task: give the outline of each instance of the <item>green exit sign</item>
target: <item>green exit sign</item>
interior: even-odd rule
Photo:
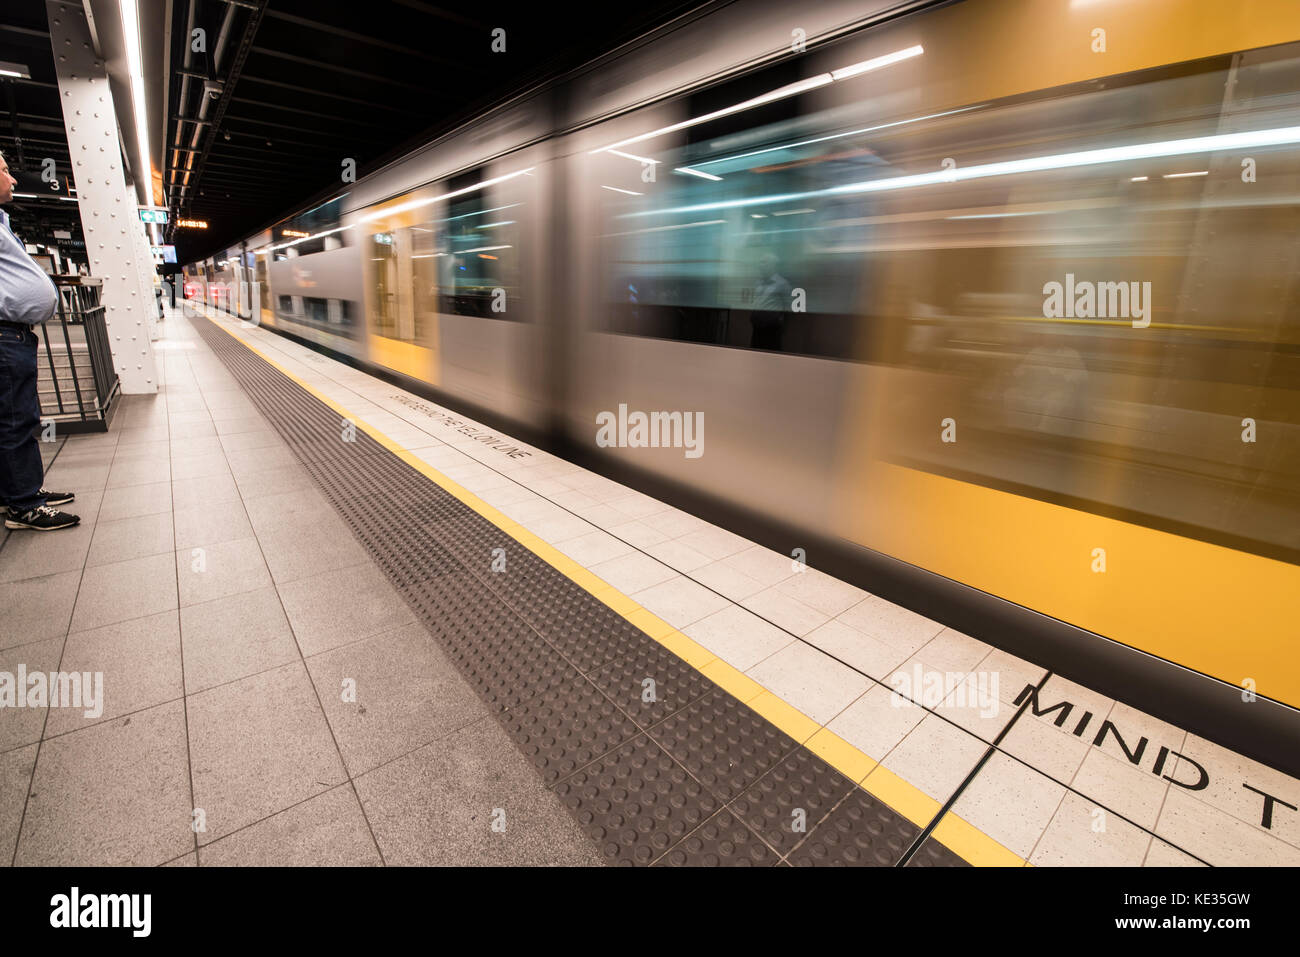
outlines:
[[[168,212],[166,209],[154,208],[140,208],[139,214],[142,221],[146,223],[151,223],[164,224],[168,223]]]

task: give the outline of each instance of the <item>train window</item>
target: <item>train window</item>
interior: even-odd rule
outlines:
[[[291,243],[295,256],[306,256],[350,245],[349,230],[340,229],[343,195],[287,220],[273,229],[273,239],[276,244]],[[277,260],[287,258],[280,249],[277,253]]]
[[[520,278],[520,243],[523,237],[522,223],[529,214],[535,179],[519,175],[484,189],[464,194],[448,204],[445,221],[439,223],[435,238],[441,246],[432,257],[441,278],[439,286],[442,312],[486,318],[522,320],[526,318]],[[486,169],[471,174],[476,181],[489,175]]]
[[[603,322],[608,331],[719,345],[840,357],[850,355],[862,324],[856,296],[865,269],[860,257],[827,251],[844,203],[828,197],[810,197],[824,186],[866,177],[880,163],[869,149],[783,147],[778,144],[822,139],[846,119],[841,111],[824,116],[813,91],[695,125],[663,148],[635,147],[595,154],[580,188],[597,190],[602,213],[596,247],[604,256]],[[799,79],[792,62],[697,94],[681,104],[684,116],[708,115]],[[767,197],[789,197],[788,201],[748,203]]]
[[[279,311],[292,315],[295,311],[292,297],[287,295],[281,295],[278,297],[279,307]]]
[[[349,230],[344,229],[325,235],[312,235],[306,238],[293,239],[287,240],[294,243],[291,247],[297,257],[306,256],[350,245]]]
[[[949,83],[926,82],[932,63],[921,55],[870,74],[873,97],[860,97],[849,83],[825,86],[691,126],[683,131],[593,155],[576,188],[595,191],[601,212],[594,251],[603,257],[600,323],[610,332],[871,361],[914,350],[918,362],[933,362],[939,353],[915,344],[946,339],[954,342],[944,361],[962,359],[954,341],[972,335],[971,320],[959,331],[949,321],[1042,315],[1044,284],[1087,266],[1118,275],[1135,261],[1131,250],[1149,250],[1139,264],[1167,290],[1182,287],[1181,259],[1196,234],[1188,217],[1229,219],[1229,209],[1200,208],[1212,155],[1190,156],[1176,162],[1067,166],[1030,175],[942,180],[958,161],[965,167],[1159,138],[1209,136],[1246,118],[1223,116],[1222,93],[1227,60],[1151,70],[1110,79],[1102,89],[1089,82],[991,100],[951,101]],[[682,101],[682,117],[706,116],[794,80],[783,66]],[[886,181],[919,173],[934,177],[911,188],[879,188]],[[825,55],[828,68],[854,55],[832,50]],[[1223,297],[1225,326],[1241,320],[1227,318],[1232,294]],[[1293,114],[1269,118],[1274,126],[1288,126]],[[1169,309],[1179,296],[1172,294],[1156,310]]]
[[[329,303],[326,299],[310,297],[304,297],[304,318],[314,322],[325,323],[330,322],[330,308]]]

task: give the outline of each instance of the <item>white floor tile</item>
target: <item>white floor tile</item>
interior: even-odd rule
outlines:
[[[688,636],[737,669],[747,671],[760,661],[796,640],[787,633],[765,622],[743,609],[733,605],[681,629]]]

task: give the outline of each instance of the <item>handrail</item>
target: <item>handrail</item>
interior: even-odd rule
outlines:
[[[53,423],[55,428],[65,433],[106,431],[120,393],[120,382],[114,369],[101,296],[103,280],[97,277],[56,275],[51,277],[58,290],[58,305],[55,315],[45,323],[36,327],[44,346],[45,366],[38,377],[43,427]]]

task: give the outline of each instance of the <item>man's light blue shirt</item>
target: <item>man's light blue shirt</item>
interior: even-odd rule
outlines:
[[[9,227],[9,216],[0,209],[0,321],[13,322],[31,326],[45,322],[54,315],[58,301],[58,291],[52,280],[28,253]]]

